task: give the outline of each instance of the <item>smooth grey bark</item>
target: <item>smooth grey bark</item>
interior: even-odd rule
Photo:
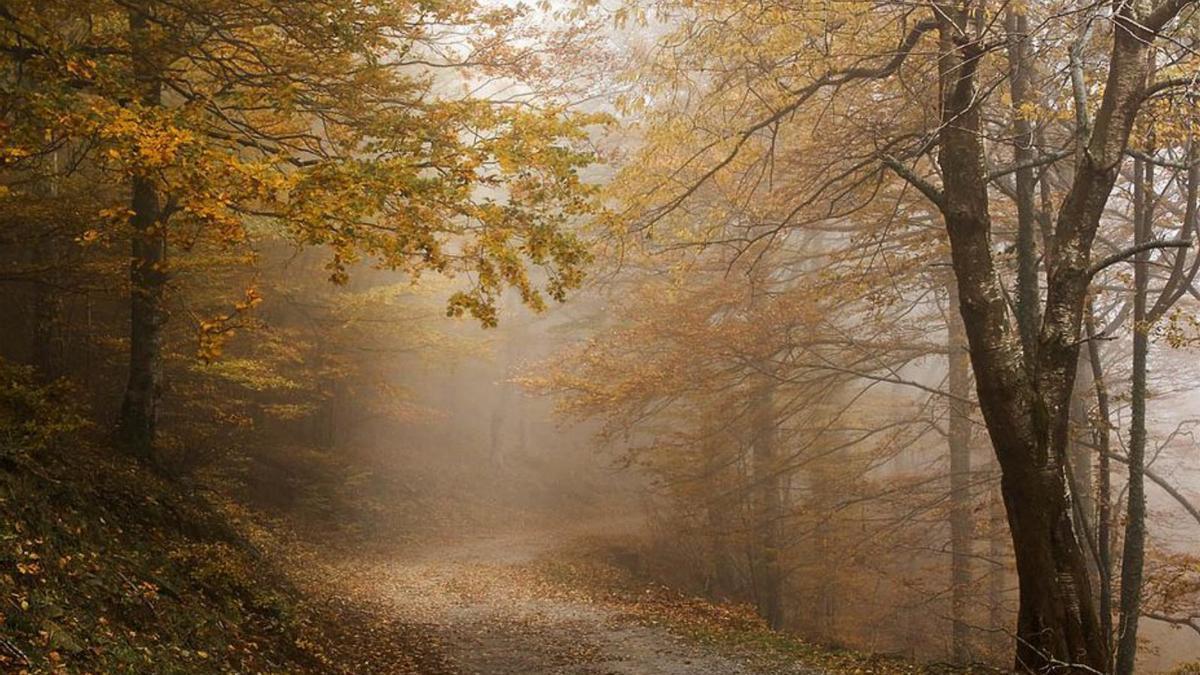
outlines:
[[[1093,462],[1093,454],[1090,442],[1089,403],[1093,390],[1092,373],[1087,355],[1081,353],[1078,367],[1077,384],[1073,391],[1070,410],[1072,432],[1069,454],[1072,476],[1073,494],[1085,519],[1082,525],[1090,532],[1095,532],[1095,515],[1096,507]]]

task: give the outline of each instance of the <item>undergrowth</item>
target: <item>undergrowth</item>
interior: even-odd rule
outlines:
[[[969,667],[940,664],[920,664],[898,657],[814,644],[791,634],[770,629],[753,607],[743,604],[723,603],[688,595],[632,572],[611,558],[610,551],[603,543],[592,542],[578,550],[539,561],[536,568],[539,575],[550,586],[572,594],[584,593],[591,601],[605,604],[620,617],[645,625],[660,626],[691,641],[752,662],[768,673],[774,665],[782,671],[792,672],[798,667],[822,673],[846,673],[880,675],[951,675],[995,673],[1001,672],[984,666]]]
[[[292,673],[439,672],[438,655],[422,653],[423,638],[414,629],[344,605],[307,599],[293,588],[271,562],[234,528],[210,495],[196,487],[157,476],[93,437],[85,418],[72,406],[73,393],[63,385],[38,385],[28,370],[0,362],[0,672],[59,673]]]

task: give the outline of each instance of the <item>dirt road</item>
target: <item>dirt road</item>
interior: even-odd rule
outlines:
[[[563,541],[560,535],[528,534],[479,537],[451,545],[428,549],[417,555],[346,562],[336,573],[360,594],[367,594],[401,616],[426,628],[460,673],[488,675],[722,675],[812,672],[779,667],[764,668],[685,639],[662,627],[639,622],[581,594],[550,592],[530,567],[530,562],[553,551]]]

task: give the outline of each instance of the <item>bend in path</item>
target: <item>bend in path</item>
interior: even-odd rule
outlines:
[[[642,625],[581,595],[546,593],[529,569],[530,563],[562,543],[562,538],[552,533],[525,534],[481,537],[398,559],[354,560],[342,564],[338,577],[351,580],[358,593],[369,592],[406,620],[419,623],[436,635],[442,647],[461,672],[488,675],[724,675],[808,672],[797,669],[774,667],[768,671],[673,634],[664,627]]]

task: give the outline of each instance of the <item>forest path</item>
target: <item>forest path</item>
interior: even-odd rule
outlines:
[[[437,646],[463,675],[723,675],[812,672],[781,666],[751,665],[750,659],[724,654],[676,634],[661,625],[650,625],[579,592],[546,582],[534,569],[534,563],[545,559],[570,540],[560,532],[539,532],[518,534],[482,536],[396,558],[356,559],[340,564],[336,575],[394,612],[403,620],[418,624],[437,640]]]

